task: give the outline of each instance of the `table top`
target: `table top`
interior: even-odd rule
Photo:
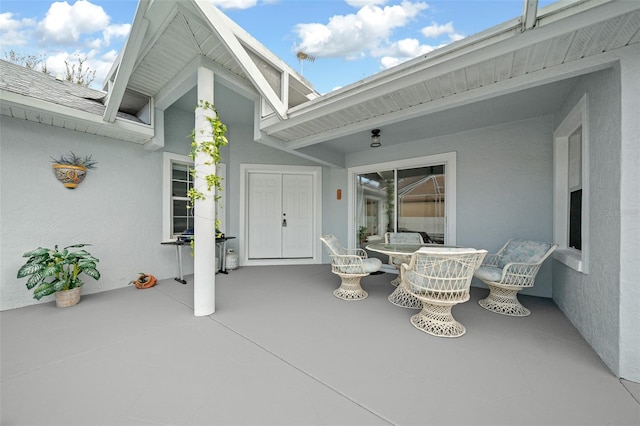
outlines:
[[[439,248],[452,248],[452,246],[446,246],[439,244],[430,244],[400,243],[373,243],[366,246],[367,250],[373,251],[389,255],[410,255],[417,251],[422,247]]]
[[[174,240],[161,242],[162,245],[189,245],[191,244],[191,240],[186,240],[176,239],[178,240]],[[234,236],[227,236],[223,237],[216,237],[216,243],[222,242],[237,238]]]

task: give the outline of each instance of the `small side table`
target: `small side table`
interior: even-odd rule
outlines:
[[[177,278],[173,278],[184,285],[186,282],[183,277],[182,258],[182,247],[185,245],[190,245],[190,241],[187,241],[178,239],[174,241],[161,242],[162,245],[173,245],[176,247],[177,263]]]
[[[192,244],[190,240],[178,239],[174,241],[161,242],[162,245],[173,245],[176,247],[177,265],[177,276],[173,279],[183,284],[187,284],[183,277],[182,256],[182,250],[183,246]],[[226,241],[237,237],[222,236],[224,237],[217,237],[215,241],[216,243],[216,247],[221,247],[221,255],[220,259],[221,265],[220,273],[227,274],[226,265]],[[211,260],[215,263],[215,258]]]

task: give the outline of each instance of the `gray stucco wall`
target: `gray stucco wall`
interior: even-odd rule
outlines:
[[[494,253],[504,245],[508,239],[517,237],[551,242],[553,238],[552,222],[553,216],[553,171],[552,116],[545,116],[404,144],[400,146],[370,150],[347,158],[348,167],[456,151],[457,155],[457,215],[456,220],[458,245],[487,249],[490,253]],[[538,274],[535,286],[521,293],[547,297],[551,297],[551,260],[546,260]],[[473,285],[485,287],[483,283],[474,279]]]
[[[640,333],[637,328],[640,323],[640,310],[637,305],[640,300],[640,232],[640,105],[640,82],[637,78],[640,74],[640,45],[635,45],[621,61],[621,202],[620,209],[621,231],[620,326],[620,377],[640,383]]]
[[[616,67],[581,77],[571,91],[555,120],[556,125],[562,121],[585,93],[588,93],[590,200],[589,210],[590,220],[589,232],[590,238],[589,274],[585,275],[558,262],[554,262],[553,279],[553,299],[613,372],[618,373],[620,302],[620,216],[612,213],[618,211],[620,204],[620,166],[621,156],[620,133],[620,70]]]
[[[163,151],[184,155],[190,155],[191,139],[190,135],[194,128],[195,124],[194,112],[189,112],[176,108],[168,108],[164,114],[165,145]]]
[[[37,303],[25,285],[26,279],[16,280],[17,271],[24,261],[22,254],[39,246],[52,247],[56,244],[63,246],[79,243],[91,243],[90,252],[100,259],[99,268],[103,276],[97,283],[88,277],[82,293],[87,294],[126,286],[140,271],[150,273],[161,279],[175,275],[175,251],[160,245],[162,218],[161,190],[162,186],[162,153],[144,151],[141,146],[2,116],[0,120],[1,133],[0,144],[0,270],[1,294],[0,311]],[[50,159],[70,151],[83,155],[91,154],[98,162],[97,170],[89,172],[84,182],[76,189],[67,189],[54,178]],[[51,296],[40,301],[45,302],[53,300]]]

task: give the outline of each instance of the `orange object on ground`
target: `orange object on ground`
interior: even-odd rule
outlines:
[[[144,289],[152,287],[156,284],[157,280],[153,275],[147,274],[142,274],[133,282],[138,289]]]

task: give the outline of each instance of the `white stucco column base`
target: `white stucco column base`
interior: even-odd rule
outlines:
[[[196,200],[194,215],[194,316],[206,316],[215,312],[215,223],[216,217],[215,194],[215,187],[208,191],[205,176],[216,173],[215,165],[204,164],[211,158],[198,152],[194,161],[196,175],[194,181],[194,188],[204,194],[205,200]],[[198,68],[198,102],[202,100],[214,104],[214,75],[211,70],[204,68]],[[195,137],[197,144],[212,138],[211,127],[206,119],[213,111],[197,107],[195,115]]]

